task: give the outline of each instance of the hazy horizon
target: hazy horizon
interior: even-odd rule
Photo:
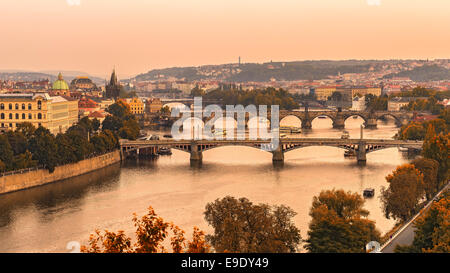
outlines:
[[[0,70],[48,71],[59,70],[81,71],[97,77],[108,77],[115,66],[120,78],[127,78],[154,69],[178,67],[236,63],[240,55],[242,63],[286,62],[308,60],[334,60],[449,59],[450,29],[450,1],[442,0],[317,0],[313,2],[304,0],[248,0],[244,1],[232,0],[224,1],[188,0],[117,1],[95,0],[5,0],[0,3],[0,9],[6,11],[0,18],[0,24],[7,26],[2,32],[2,42],[0,46]]]

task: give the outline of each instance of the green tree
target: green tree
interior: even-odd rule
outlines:
[[[20,132],[28,139],[30,139],[34,134],[36,130],[36,128],[32,125],[33,124],[28,122],[25,122],[17,124],[16,131]]]
[[[6,134],[8,138],[8,140],[14,153],[14,155],[17,155],[25,153],[28,147],[28,142],[27,138],[21,131],[17,130],[15,131],[8,131]]]
[[[37,162],[36,161],[32,159],[32,155],[27,149],[27,151],[21,154],[14,156],[13,163],[13,168],[17,170],[21,169],[32,168],[37,166]]]
[[[400,166],[391,174],[386,177],[387,182],[389,183],[389,187],[387,189],[383,187],[381,194],[381,199],[386,217],[388,218],[391,216],[395,219],[399,218],[404,221],[408,220],[415,212],[419,201],[423,198],[424,192],[423,174],[412,165],[410,164],[406,164],[401,166]]]
[[[204,214],[206,220],[214,229],[214,234],[206,236],[208,240],[217,252],[264,253],[270,252],[275,253],[295,252],[301,240],[300,231],[295,226],[291,219],[297,214],[293,210],[285,206],[270,206],[266,204],[255,205],[246,198],[235,199],[234,197],[228,196],[220,200],[207,204]]]
[[[13,168],[12,164],[13,160],[13,156],[14,154],[10,144],[7,136],[3,135],[0,134],[0,161],[3,162],[4,167],[3,165],[2,169],[6,170],[10,170]]]
[[[58,148],[56,143],[55,138],[50,132],[49,130],[41,126],[36,129],[35,133],[29,141],[30,151],[33,155],[33,159],[38,161],[39,164],[44,166],[51,172],[53,172],[58,163],[58,156],[57,152]]]
[[[201,97],[205,95],[205,91],[197,86],[195,87],[191,90],[191,96],[194,97]]]
[[[77,162],[77,158],[75,154],[75,150],[76,148],[72,145],[72,141],[71,140],[68,136],[67,134],[58,134],[56,137],[56,143],[58,151],[57,155],[58,155],[59,164],[68,164],[72,163]]]
[[[332,190],[322,191],[318,196],[314,197],[310,215],[312,219],[309,226],[308,239],[305,248],[314,253],[350,253],[365,252],[365,247],[368,242],[373,241],[379,241],[380,235],[379,231],[375,228],[375,223],[365,218],[369,213],[367,210],[363,209],[364,201],[359,194],[332,189]]]
[[[4,172],[6,170],[6,166],[0,159],[0,172]]]
[[[92,127],[94,132],[98,131],[99,130],[101,125],[100,121],[96,118],[95,117],[92,121]]]
[[[423,174],[424,188],[426,195],[427,200],[430,200],[434,194],[438,192],[439,188],[438,174],[439,164],[440,163],[435,160],[423,157],[415,159],[412,163],[416,169],[420,171]]]

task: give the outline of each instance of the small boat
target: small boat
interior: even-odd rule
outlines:
[[[168,147],[161,147],[160,149],[159,147],[158,154],[161,155],[172,155],[171,149]]]
[[[165,138],[172,138],[174,137],[170,134],[166,134],[162,136]]]
[[[287,134],[280,134],[280,138],[286,138],[287,136]]]
[[[398,151],[403,152],[408,152],[408,148],[400,147],[398,147]]]
[[[346,150],[344,153],[344,157],[352,157],[356,156],[355,152],[353,151]]]
[[[349,139],[350,137],[349,132],[347,131],[343,131],[342,136],[341,134],[341,139]]]
[[[375,192],[376,191],[372,188],[368,188],[363,191],[363,196],[369,198],[374,196]]]
[[[293,127],[291,130],[291,134],[300,134],[301,133],[301,129],[297,127]]]

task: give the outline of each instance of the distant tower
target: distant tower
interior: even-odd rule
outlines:
[[[241,57],[239,55],[239,62],[238,63],[240,67],[241,64]]]
[[[112,98],[116,99],[119,97],[120,93],[121,87],[118,82],[116,73],[114,68],[112,73],[110,81],[108,85],[106,85],[106,97],[108,98]]]

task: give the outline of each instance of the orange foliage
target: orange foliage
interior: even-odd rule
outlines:
[[[131,243],[131,238],[127,237],[122,230],[116,233],[105,230],[103,234],[97,229],[94,234],[90,235],[88,246],[82,246],[80,250],[85,253],[148,253],[167,252],[162,244],[171,232],[174,235],[170,238],[170,242],[173,253],[205,253],[210,252],[210,246],[206,242],[205,236],[204,232],[195,227],[194,228],[192,241],[186,242],[184,235],[185,232],[178,227],[171,223],[165,222],[162,217],[157,216],[153,208],[149,206],[147,215],[145,215],[139,220],[136,214],[133,214],[133,220],[136,231],[135,233],[137,241],[133,246]]]

